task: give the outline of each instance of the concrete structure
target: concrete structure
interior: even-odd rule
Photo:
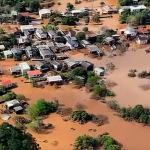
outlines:
[[[12,58],[13,56],[12,52],[9,50],[5,51],[3,51],[5,58]]]
[[[99,68],[95,68],[94,71],[96,75],[100,76],[104,76],[105,70],[106,69],[101,68],[100,66]]]
[[[30,69],[29,65],[25,62],[21,63],[19,63],[19,64],[21,71],[22,75],[23,74],[29,71],[30,71]]]
[[[51,13],[50,9],[43,9],[39,10],[39,13],[40,19],[45,18],[47,18]]]

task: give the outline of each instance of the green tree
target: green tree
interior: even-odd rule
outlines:
[[[40,9],[40,5],[39,1],[37,1],[33,0],[35,1],[30,1],[29,6],[30,7],[32,11],[38,11],[39,7]]]
[[[88,27],[84,27],[82,30],[82,31],[87,32],[88,31]]]
[[[147,123],[147,122],[149,118],[149,116],[144,114],[145,115],[141,115],[139,119],[140,122],[143,123]]]
[[[100,22],[100,15],[99,14],[95,14],[92,18],[92,21],[98,23]]]
[[[87,74],[88,78],[94,77],[95,75],[96,74],[92,71],[89,71]]]
[[[2,95],[6,93],[7,91],[6,87],[5,86],[1,86],[0,84],[0,95]]]
[[[78,32],[76,36],[78,39],[78,40],[82,40],[85,39],[85,33],[83,32]]]
[[[27,115],[30,117],[28,118],[35,119],[40,115],[40,114],[39,110],[36,106],[35,104],[32,104],[28,106],[27,109]]]
[[[46,99],[39,99],[36,104],[36,108],[39,110],[39,114],[41,115],[45,115],[49,113],[54,112],[56,109],[53,102],[48,102],[44,100]]]
[[[77,139],[76,139],[74,144],[73,145],[75,150],[84,149],[88,149],[89,150],[95,147],[96,143],[96,140],[92,137],[88,135],[85,135],[77,137]]]
[[[94,88],[94,92],[93,90],[94,94],[101,96],[99,97],[103,97],[107,96],[107,89],[105,85],[96,85]]]
[[[141,105],[137,105],[132,109],[131,114],[131,116],[135,119],[139,119],[140,116],[144,114],[145,114],[145,110],[143,106]]]
[[[24,2],[17,2],[15,6],[15,8],[17,11],[18,12],[24,12],[25,10],[26,5],[25,4]]]
[[[86,78],[87,78],[87,71],[82,67],[79,67],[75,68],[71,73],[71,75],[74,79],[75,77],[76,76],[80,76]]]
[[[98,82],[100,78],[99,76],[93,76],[95,77],[88,78],[87,82],[91,84],[90,85],[94,87]]]
[[[96,41],[98,43],[102,43],[104,38],[104,36],[102,35],[98,35]]]
[[[33,138],[31,134],[27,133],[24,132],[17,128],[12,126],[11,124],[5,122],[0,125],[0,149],[3,150],[10,150],[8,149],[15,150],[19,149],[24,150],[38,150],[40,149],[38,144],[36,143],[34,138]]]
[[[24,100],[25,98],[26,97],[22,94],[18,94],[16,97],[16,99],[20,100]]]
[[[74,5],[70,3],[67,3],[67,7],[70,11],[71,10],[74,8]]]
[[[11,100],[16,99],[16,97],[17,95],[13,92],[5,94],[2,96],[2,98],[4,101],[8,101]]]
[[[112,145],[108,146],[106,150],[121,150],[121,148],[117,145]]]
[[[62,19],[62,24],[65,25],[76,25],[75,18],[74,16],[67,16]]]
[[[4,34],[4,31],[1,27],[0,30],[0,34]]]
[[[106,35],[109,36],[115,35],[117,32],[115,30],[111,29],[107,29],[105,32]]]

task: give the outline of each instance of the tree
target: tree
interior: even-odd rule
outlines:
[[[67,7],[70,11],[71,10],[74,8],[73,4],[69,3],[67,3]]]
[[[89,79],[90,78],[95,76],[95,73],[92,71],[90,71],[87,73]]]
[[[145,110],[143,106],[141,105],[137,105],[132,109],[131,114],[131,116],[135,119],[139,119],[140,116],[145,114]]]
[[[2,96],[2,98],[4,101],[8,101],[11,100],[16,99],[16,97],[17,95],[13,92],[5,94]]]
[[[0,84],[0,95],[2,95],[6,93],[7,91],[6,87],[5,86],[1,86]]]
[[[127,19],[129,15],[130,17],[130,11],[126,10],[123,12],[122,13],[119,17],[119,20],[121,24],[123,23],[127,23]]]
[[[56,107],[55,107],[53,102],[48,102],[44,100],[46,99],[39,99],[36,104],[36,106],[39,112],[39,115],[47,115],[47,114],[55,111],[56,109]]]
[[[104,38],[104,36],[102,35],[98,35],[96,41],[98,43],[102,43]]]
[[[17,41],[16,36],[15,34],[11,34],[9,35],[10,37],[10,42],[12,46],[15,45],[17,45]]]
[[[71,75],[74,79],[75,77],[76,76],[80,76],[86,78],[87,76],[87,71],[82,67],[79,67],[75,68],[71,73]]]
[[[99,20],[100,16],[99,14],[95,14],[92,18],[92,21],[98,23],[100,22],[100,18]]]
[[[39,110],[36,106],[35,104],[32,104],[28,106],[27,109],[27,115],[30,117],[28,118],[35,119],[39,116],[40,113]]]
[[[24,12],[25,10],[25,5],[26,7],[25,3],[21,2],[17,2],[15,6],[15,8],[17,11],[18,12]]]
[[[90,19],[87,15],[85,18],[85,23],[89,23]]]
[[[0,30],[0,34],[4,34],[4,31],[1,27]]]
[[[76,25],[75,18],[74,16],[65,16],[62,20],[62,24],[65,25]]]
[[[33,0],[35,1],[30,1],[29,6],[30,7],[32,11],[38,11],[38,10],[40,7],[39,1],[37,1]]]
[[[147,123],[147,122],[149,118],[149,116],[145,114],[143,115],[141,115],[139,119],[140,122],[143,123]]]
[[[129,6],[133,4],[133,0],[119,0],[120,5],[123,6]]]
[[[121,150],[121,148],[117,145],[111,145],[107,147],[107,150]]]
[[[88,27],[84,27],[82,30],[82,31],[87,32],[88,31]]]
[[[105,33],[107,36],[111,36],[117,33],[117,32],[112,29],[107,29],[105,32]]]
[[[81,122],[79,121],[83,122],[87,121],[91,119],[90,116],[86,111],[82,110],[75,110],[77,111],[73,111],[71,115],[71,117],[74,121]]]
[[[22,94],[18,94],[16,97],[16,99],[20,100],[24,100],[25,98],[26,97]]]
[[[38,150],[40,149],[38,144],[36,143],[34,138],[33,138],[31,134],[27,133],[24,132],[17,128],[12,126],[11,124],[5,122],[0,125],[0,149],[3,150],[9,150],[7,149],[15,150],[19,149],[24,150]]]
[[[96,76],[88,78],[87,82],[90,83],[90,84],[93,88],[98,82],[100,78],[99,76]]]
[[[112,101],[108,101],[107,104],[111,109],[115,110],[115,111],[119,109],[120,107],[117,103],[117,101],[113,100]]]
[[[105,85],[96,85],[94,88],[94,92],[93,90],[94,94],[98,95],[102,97],[105,97],[107,94],[107,89]]]
[[[73,145],[75,150],[84,149],[89,149],[89,150],[95,147],[96,143],[96,140],[92,137],[88,135],[85,135],[77,137],[77,139],[76,139],[74,144]]]
[[[81,40],[85,39],[85,33],[83,32],[78,32],[76,36],[79,40]]]

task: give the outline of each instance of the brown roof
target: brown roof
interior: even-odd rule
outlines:
[[[29,12],[21,12],[20,14],[23,16],[29,16]]]
[[[92,31],[87,31],[86,34],[87,36],[92,37],[96,37],[98,35]]]
[[[69,31],[71,35],[71,37],[74,37],[76,34],[76,32],[72,30],[69,30]]]

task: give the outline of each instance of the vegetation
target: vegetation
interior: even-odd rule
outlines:
[[[17,96],[14,92],[9,92],[11,93],[4,94],[2,97],[2,98],[4,101],[8,101],[11,100],[16,99],[16,95]]]
[[[85,33],[83,32],[78,32],[76,36],[78,40],[82,40],[85,39]]]
[[[90,21],[90,19],[87,15],[85,18],[85,23],[89,23]]]
[[[1,86],[0,84],[0,95],[2,95],[6,93],[7,91],[6,87],[5,86]]]
[[[93,76],[89,78],[88,78],[87,82],[90,83],[91,86],[93,87],[97,84],[100,79],[100,77],[98,76]]]
[[[71,115],[71,117],[73,120],[74,121],[80,122],[83,123],[89,121],[91,119],[91,115],[86,112],[87,111],[81,110],[75,110],[77,111],[73,111]]]
[[[62,24],[65,25],[76,25],[75,18],[74,16],[67,16],[62,19]]]
[[[102,35],[98,35],[96,41],[98,43],[102,43],[104,38],[104,36]]]
[[[74,7],[74,5],[70,3],[67,3],[67,7],[69,10],[70,12]]]
[[[88,31],[88,27],[84,27],[82,30],[82,31],[87,32]]]
[[[73,145],[75,150],[84,149],[91,149],[95,147],[96,143],[96,139],[95,139],[92,137],[88,135],[85,135],[77,137],[77,139],[75,141],[74,145]]]
[[[116,34],[117,32],[115,30],[111,29],[107,29],[105,32],[106,37],[107,36],[111,36]]]
[[[128,76],[131,77],[136,77],[136,72],[135,74],[136,70],[129,70]]]
[[[27,112],[28,116],[32,119],[36,119],[38,116],[42,115],[46,115],[55,111],[56,111],[59,104],[60,103],[56,100],[53,102],[48,102],[43,99],[39,99],[36,104],[29,105],[27,108]]]
[[[0,149],[3,150],[10,149],[15,150],[19,149],[26,150],[39,150],[39,146],[35,141],[33,137],[28,133],[26,133],[15,127],[14,127],[8,123],[5,122],[0,125]]]
[[[96,138],[94,138],[88,135],[85,135],[77,137],[77,139],[76,139],[74,144],[73,145],[75,150],[86,149],[91,150],[95,148],[99,145],[104,147],[104,150],[121,150],[120,146],[118,145],[116,140],[112,137],[107,134],[109,133],[105,133],[101,135],[100,135]]]
[[[78,67],[76,68],[71,72],[70,76],[74,79],[75,79],[75,76],[80,76],[86,79],[87,77],[87,71],[82,67]]]
[[[25,96],[22,94],[18,94],[16,97],[16,99],[21,100],[25,100]]]
[[[34,0],[29,2],[29,7],[30,7],[32,11],[38,11],[38,10],[40,7],[39,1]]]
[[[144,71],[143,71],[137,75],[139,76],[137,77],[141,78],[145,78],[149,76],[150,76],[150,72]]]
[[[133,0],[119,0],[120,5],[123,6],[129,6],[133,4]]]
[[[92,21],[98,23],[100,22],[100,15],[99,14],[95,14],[92,18]]]
[[[0,34],[4,34],[4,31],[1,27],[0,30]]]

